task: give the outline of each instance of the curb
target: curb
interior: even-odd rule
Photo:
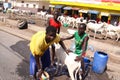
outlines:
[[[30,40],[30,37],[23,35],[19,33],[17,33],[13,31],[12,32],[12,28],[11,31],[9,27],[9,29],[4,27],[5,28],[0,27],[0,30],[11,34],[21,38],[23,39]]]

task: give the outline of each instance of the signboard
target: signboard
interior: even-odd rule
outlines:
[[[120,0],[50,0],[50,3],[53,4],[59,4],[63,5],[66,4],[64,5],[78,6],[87,7],[92,8],[96,8],[109,10],[113,10],[120,11]]]
[[[109,2],[116,3],[120,3],[120,0],[102,0],[102,2]]]
[[[109,2],[116,3],[120,3],[120,0],[51,0],[54,1],[67,2],[78,2],[87,3],[98,4],[104,2]]]
[[[77,0],[77,2],[83,3],[96,4],[100,4],[101,2],[101,0]]]

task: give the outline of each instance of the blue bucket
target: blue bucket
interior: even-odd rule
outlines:
[[[87,69],[90,63],[90,62],[89,58],[85,57],[84,58],[84,65],[85,69]]]
[[[100,51],[96,51],[94,55],[93,63],[92,68],[92,70],[96,73],[100,74],[104,72],[107,65],[108,57],[109,56],[105,53]]]

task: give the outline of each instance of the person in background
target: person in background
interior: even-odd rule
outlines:
[[[54,11],[53,16],[53,18],[49,18],[47,24],[47,25],[55,27],[57,30],[58,35],[60,32],[61,23],[60,22],[58,19],[59,15],[59,12],[58,11]]]
[[[40,78],[42,74],[43,73],[45,68],[50,66],[51,63],[50,56],[49,46],[55,43],[59,43],[63,48],[66,52],[66,48],[64,44],[61,40],[60,36],[56,33],[57,31],[57,29],[56,28],[52,26],[48,26],[46,29],[46,31],[40,31],[33,35],[31,40],[30,43],[30,52],[31,50],[30,57],[30,75],[35,78],[35,80],[37,79],[38,76]],[[37,77],[36,76],[37,73]]]
[[[53,16],[53,18],[49,18],[47,24],[48,26],[52,26],[56,28],[57,30],[58,35],[60,32],[61,23],[60,22],[58,19],[59,15],[59,12],[58,11],[54,11]],[[52,50],[52,63],[54,63],[55,51],[55,45],[54,44],[50,47],[53,47],[51,48]]]
[[[84,64],[83,57],[85,56],[88,42],[89,38],[87,33],[85,33],[86,28],[86,24],[85,23],[81,23],[79,24],[78,25],[78,31],[75,32],[72,36],[61,39],[64,41],[64,40],[68,40],[74,38],[75,40],[75,49],[74,53],[78,55],[75,60],[76,61],[81,61],[81,65],[83,76],[85,72],[84,68]],[[68,50],[69,53],[71,50]]]
[[[74,14],[73,16],[75,19],[79,17],[77,14]]]

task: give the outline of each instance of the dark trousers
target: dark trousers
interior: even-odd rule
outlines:
[[[45,52],[41,58],[42,67],[43,71],[46,67],[49,67],[51,63],[50,54],[49,47]],[[32,54],[31,52],[30,55],[30,75],[35,75],[38,70],[37,67],[36,63],[35,58]]]

